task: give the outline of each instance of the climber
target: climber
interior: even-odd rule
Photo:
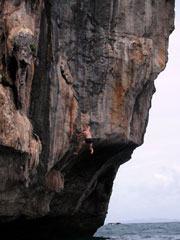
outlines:
[[[89,149],[91,154],[92,154],[94,153],[93,144],[92,136],[90,131],[90,127],[88,124],[87,128],[80,133],[75,135],[77,135],[77,137],[85,136],[83,137],[85,138],[82,144],[86,143],[87,144],[89,145]],[[80,149],[82,145],[79,145],[78,150]],[[74,155],[78,154],[78,151],[77,151],[73,153],[76,154]]]

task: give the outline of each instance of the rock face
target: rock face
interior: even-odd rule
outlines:
[[[174,27],[174,0],[90,0],[31,0],[1,0],[0,25],[0,221],[4,228],[26,229],[30,231],[31,227],[41,232],[52,231],[58,230],[59,234],[81,234],[92,235],[104,222],[112,189],[113,181],[119,166],[130,159],[134,149],[143,143],[143,138],[148,120],[148,112],[151,105],[151,99],[155,90],[154,81],[159,73],[164,69],[167,61],[168,38]],[[76,132],[82,131],[86,124],[90,124],[94,142],[94,155],[89,154],[88,146],[83,145],[77,155],[73,154],[83,139],[77,137]]]

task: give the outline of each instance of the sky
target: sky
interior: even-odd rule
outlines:
[[[169,46],[169,59],[166,68],[158,77],[155,81],[156,92],[153,96],[148,125],[145,136],[143,145],[135,150],[132,156],[131,160],[121,166],[114,182],[113,191],[110,201],[108,212],[105,223],[114,222],[139,222],[156,220],[159,221],[167,219],[167,221],[176,219],[180,220],[180,1],[176,0],[175,13],[175,31],[170,35]]]

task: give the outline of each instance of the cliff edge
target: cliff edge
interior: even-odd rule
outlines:
[[[112,189],[112,184],[119,166],[129,160],[134,149],[142,144],[148,120],[148,113],[151,106],[151,99],[155,90],[154,81],[160,72],[164,70],[168,57],[168,38],[174,27],[174,0],[90,0],[6,0],[0,0],[0,19],[0,220],[2,228],[21,232],[24,228],[29,234],[32,230],[45,233],[57,231],[62,235],[78,234],[83,235],[92,235],[104,222]],[[93,138],[94,155],[90,153],[87,145],[82,145],[77,156],[73,154],[83,139],[77,137],[77,132],[82,131],[86,124],[90,124]]]

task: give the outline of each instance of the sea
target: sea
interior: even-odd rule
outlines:
[[[60,234],[56,232],[49,234],[45,235],[43,234],[37,235],[37,233],[32,231],[32,235],[30,234],[23,233],[23,229],[21,236],[16,237],[15,234],[13,238],[13,239],[22,240],[180,240],[180,222],[167,222],[163,223],[129,223],[107,224],[98,229],[96,233],[95,233],[93,237],[86,237],[82,236],[70,237],[63,237],[59,235]],[[5,237],[1,239],[8,239],[10,238],[7,238],[7,233],[6,235],[4,233]]]
[[[97,240],[128,240],[176,240],[180,240],[180,222],[169,222],[171,223],[165,222],[167,223],[140,223],[120,224],[121,223],[115,224],[108,224],[103,226],[97,231],[92,239]]]

